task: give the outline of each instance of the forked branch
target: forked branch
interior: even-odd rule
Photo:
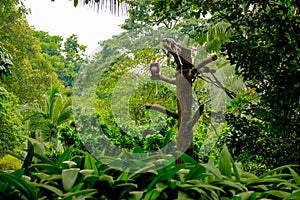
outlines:
[[[165,114],[174,118],[174,119],[178,119],[178,113],[167,109],[165,107],[155,104],[147,104],[145,105],[146,109],[149,109],[157,111]]]

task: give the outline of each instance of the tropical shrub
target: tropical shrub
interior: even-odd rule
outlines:
[[[219,164],[216,166],[211,158],[207,163],[198,163],[190,157],[184,154],[180,155],[185,164],[176,166],[174,160],[166,155],[143,156],[139,158],[122,157],[126,159],[103,156],[98,161],[92,156],[89,153],[71,148],[66,149],[56,162],[51,161],[41,154],[37,153],[38,146],[29,142],[28,144],[27,155],[24,159],[22,168],[12,173],[0,172],[0,193],[7,198],[30,199],[56,199],[60,198],[65,199],[76,199],[80,198],[95,199],[147,199],[151,200],[160,199],[276,199],[298,199],[300,196],[300,177],[293,169],[294,165],[281,166],[259,176],[243,171],[241,164],[235,164],[226,146],[221,151]],[[128,167],[137,167],[134,171]]]

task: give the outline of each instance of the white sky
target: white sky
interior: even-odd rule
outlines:
[[[87,45],[87,54],[92,53],[98,45],[98,42],[111,38],[112,35],[117,35],[122,31],[120,26],[124,21],[126,17],[124,16],[119,17],[111,15],[107,12],[101,11],[97,13],[97,9],[93,9],[87,6],[83,6],[80,0],[76,9],[73,5],[73,0],[55,0],[54,2],[50,0],[25,0],[24,2],[25,6],[31,10],[31,14],[27,16],[28,21],[30,25],[34,26],[36,30],[41,30],[49,32],[50,35],[59,35],[66,39],[72,34],[76,34],[78,36],[79,44]]]

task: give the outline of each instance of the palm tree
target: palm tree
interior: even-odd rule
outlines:
[[[128,4],[126,4],[126,0],[82,0],[83,4],[97,9],[97,11],[105,9],[109,9],[110,12],[115,15],[124,14],[127,12],[128,8]],[[72,0],[74,1],[74,5],[75,7],[78,5],[79,1],[80,0]],[[55,0],[51,0],[53,1]]]
[[[71,99],[64,99],[62,95],[59,93],[59,89],[57,87],[53,87],[49,95],[45,95],[45,104],[41,106],[37,104],[33,105],[25,105],[20,108],[21,111],[27,111],[27,117],[25,118],[26,130],[31,136],[43,141],[43,142],[47,142],[56,143],[57,141],[57,136],[59,131],[59,127],[70,120],[72,116],[72,104]]]

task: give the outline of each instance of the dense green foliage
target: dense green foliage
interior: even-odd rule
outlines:
[[[56,143],[59,132],[60,126],[67,122],[71,119],[72,115],[72,104],[71,100],[64,97],[59,93],[59,89],[57,87],[53,87],[49,95],[45,95],[45,100],[42,105],[37,104],[33,105],[25,105],[20,108],[20,110],[28,111],[25,113],[26,119],[25,117],[25,122],[27,126],[27,130],[26,131],[30,132],[29,135],[34,138],[40,139],[41,141],[48,142]]]
[[[22,117],[18,111],[17,112],[18,104],[18,98],[13,94],[0,87],[0,120],[1,124],[0,129],[0,157],[2,157],[5,153],[5,151],[12,150],[16,149],[15,148],[19,149],[20,146],[24,138],[22,138],[23,125],[22,122]]]
[[[299,81],[300,76],[299,27],[299,8],[298,1],[285,0],[273,1],[228,1],[136,0],[125,1],[130,5],[128,18],[123,26],[127,31],[100,43],[101,50],[90,60],[85,58],[85,46],[78,44],[78,36],[72,35],[65,40],[60,36],[51,36],[48,32],[34,30],[26,21],[27,12],[21,0],[9,0],[0,2],[0,199],[154,199],[300,199],[300,179],[299,175],[300,145],[299,135],[300,119]],[[177,112],[176,87],[166,83],[150,79],[149,64],[152,58],[157,58],[163,75],[174,78],[176,65],[174,58],[166,57],[161,39],[170,37],[192,50],[193,63],[196,64],[214,52],[219,58],[208,65],[217,72],[205,78],[215,78],[237,95],[231,100],[224,91],[198,77],[193,84],[193,113],[202,104],[206,107],[194,128],[194,158],[176,151],[175,139],[178,133],[177,118],[146,108],[150,105],[160,105],[173,112]],[[106,6],[98,1],[87,0],[84,4]],[[118,4],[112,4],[111,11],[118,12]],[[175,165],[179,156],[183,164]],[[75,7],[81,1],[74,0]]]
[[[223,14],[228,13],[235,13],[232,15],[223,17],[231,23],[231,27],[235,30],[225,48],[231,62],[236,64],[236,70],[238,74],[242,75],[248,86],[256,91],[257,95],[256,102],[248,101],[249,98],[243,98],[236,100],[236,106],[242,108],[240,103],[244,104],[243,109],[239,112],[230,115],[229,121],[232,128],[229,132],[233,135],[231,141],[238,139],[243,140],[241,136],[237,137],[239,135],[247,134],[245,139],[250,140],[254,137],[257,142],[255,146],[248,144],[246,146],[241,143],[237,144],[243,148],[239,151],[235,150],[236,155],[246,156],[245,153],[260,156],[262,162],[270,167],[283,165],[289,163],[295,163],[299,164],[300,153],[299,126],[300,128],[299,107],[299,95],[294,91],[299,91],[300,87],[298,80],[300,76],[299,66],[300,62],[299,39],[300,34],[299,27],[300,23],[298,6],[292,1],[284,1],[260,3],[251,5],[251,1],[245,3],[241,9],[237,3],[233,1],[227,1],[221,6],[224,8],[230,5],[232,9],[230,11],[224,10]]]
[[[42,53],[46,60],[50,62],[53,70],[57,73],[58,77],[63,83],[65,87],[72,87],[74,83],[75,78],[79,70],[82,66],[84,62],[84,58],[85,54],[84,54],[86,47],[83,45],[79,45],[77,36],[73,34],[63,43],[63,38],[60,36],[50,36],[47,32],[41,31],[36,31],[35,36],[39,39],[41,43]]]
[[[4,47],[3,49],[2,43],[0,43],[0,78],[5,75],[6,76],[11,75],[11,72],[9,68],[12,64],[11,60],[11,56],[7,51]]]
[[[120,160],[113,157],[104,156],[98,161],[88,153],[68,147],[55,163],[35,151],[40,147],[30,142],[28,142],[28,153],[26,158],[20,158],[24,162],[22,168],[11,173],[6,173],[0,172],[0,188],[1,196],[7,198],[30,199],[59,198],[68,199],[80,198],[97,199],[174,199],[270,199],[296,199],[299,197],[300,179],[299,175],[293,170],[293,166],[284,166],[273,170],[260,176],[244,172],[239,164],[234,163],[225,145],[221,153],[220,164],[216,167],[211,159],[208,163],[198,163],[186,155],[182,155],[185,164],[177,166],[171,164],[167,157],[157,160],[157,156],[145,157],[138,160],[128,158],[125,160]],[[131,174],[127,166],[128,162],[136,163],[141,169]],[[158,165],[166,167],[157,170]],[[34,158],[39,158],[35,162]]]
[[[299,131],[299,96],[297,92],[299,88],[299,40],[299,6],[296,1],[270,1],[258,2],[249,0],[241,2],[237,1],[166,1],[162,1],[129,1],[132,6],[129,12],[130,16],[124,27],[128,29],[134,28],[133,24],[153,26],[164,24],[186,33],[201,43],[203,42],[203,33],[209,32],[209,26],[215,26],[220,23],[225,23],[229,25],[228,32],[230,37],[225,40],[219,39],[224,43],[222,52],[236,68],[236,73],[243,77],[249,91],[239,97],[233,102],[227,115],[228,128],[225,132],[223,143],[227,142],[230,149],[239,160],[250,163],[254,160],[261,164],[271,167],[289,163],[299,163],[300,158],[299,151],[300,143],[298,135]],[[209,19],[203,20],[203,16],[207,16]],[[251,144],[253,140],[257,141]]]
[[[5,154],[5,151],[12,150],[16,149],[20,145],[22,141],[21,134],[23,130],[22,117],[17,111],[18,105],[18,98],[12,93],[7,91],[2,85],[1,79],[2,77],[11,75],[10,67],[12,66],[11,57],[8,53],[6,49],[2,47],[0,42],[0,120],[1,124],[0,129],[0,158]]]
[[[4,47],[11,56],[11,60],[14,65],[10,67],[13,76],[3,78],[2,82],[3,86],[10,92],[12,92],[18,97],[21,104],[35,101],[39,101],[42,99],[42,95],[49,89],[51,84],[58,84],[57,76],[51,69],[51,67],[47,61],[42,57],[40,50],[40,44],[34,36],[34,31],[28,24],[25,17],[26,10],[20,0],[11,0],[7,1],[2,1],[0,4],[0,15],[1,19],[0,24],[0,41]]]

